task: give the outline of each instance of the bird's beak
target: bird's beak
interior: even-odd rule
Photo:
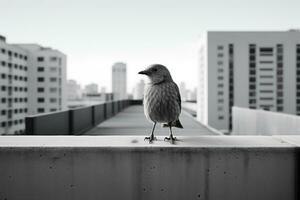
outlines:
[[[148,75],[149,74],[147,70],[143,70],[143,71],[138,72],[138,74]]]

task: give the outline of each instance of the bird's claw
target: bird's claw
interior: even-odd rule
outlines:
[[[165,136],[164,141],[168,140],[166,141],[171,141],[171,143],[174,143],[177,139],[177,138],[172,136],[170,137],[166,137]]]
[[[145,137],[144,140],[144,141],[149,140],[149,143],[152,143],[155,139],[156,141],[156,137],[150,136],[149,137]]]

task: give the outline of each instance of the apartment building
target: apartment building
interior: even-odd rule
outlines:
[[[199,55],[199,72],[198,103],[197,118],[202,122],[213,127],[227,132],[232,129],[232,106],[236,106],[257,109],[261,109],[292,114],[300,115],[300,32],[295,29],[290,31],[264,31],[242,32],[229,32],[217,31],[205,33],[201,38],[201,45]]]
[[[46,48],[35,44],[15,44],[7,43],[5,37],[0,36],[0,134],[23,134],[25,129],[25,116],[33,114],[63,110],[67,108],[66,99],[66,56],[62,53],[56,50],[50,48]]]
[[[66,55],[59,51],[48,47],[43,47],[39,45],[35,44],[18,44],[19,47],[25,49],[29,52],[28,57],[28,66],[30,66],[28,69],[28,114],[32,114],[50,112],[58,111],[67,109],[67,94],[66,90],[67,86],[66,79]]]
[[[10,44],[6,43],[6,38],[0,35],[0,102],[0,134],[20,134],[24,133],[25,123],[24,119],[28,112],[28,63],[28,55],[27,51]]]

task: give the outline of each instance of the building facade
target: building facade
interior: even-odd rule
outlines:
[[[85,94],[97,94],[99,89],[98,90],[98,85],[94,83],[92,83],[87,85],[86,84],[84,91]]]
[[[14,45],[6,43],[6,39],[1,36],[0,39],[0,100],[0,134],[21,134],[24,132],[25,124],[25,117],[28,112],[28,68],[28,52]]]
[[[0,134],[23,134],[25,129],[25,117],[32,114],[57,111],[66,109],[66,56],[59,51],[33,44],[11,44],[6,42],[6,38],[0,35],[0,121]]]
[[[143,99],[144,91],[145,84],[144,80],[140,80],[135,86],[133,92],[133,99],[140,100],[138,99]]]
[[[261,109],[292,114],[300,115],[300,31],[277,31],[275,32],[208,32],[201,37],[201,45],[199,55],[199,81],[197,118],[202,122],[213,127],[226,132],[232,130],[232,106],[236,106],[254,109]]]
[[[119,62],[117,63],[115,63],[112,67],[112,92],[114,96],[114,100],[119,100],[126,99],[128,98],[127,93],[127,68],[125,63]]]
[[[79,84],[74,80],[68,80],[67,83],[67,100],[78,100],[82,99],[82,90],[80,84]]]
[[[29,92],[28,101],[28,114],[33,114],[58,111],[67,109],[67,95],[66,88],[67,90],[66,75],[66,55],[59,51],[54,49],[34,44],[19,44],[17,45],[29,52],[28,57],[28,94]]]

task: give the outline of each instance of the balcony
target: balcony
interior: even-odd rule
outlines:
[[[172,199],[239,200],[243,199],[254,200],[279,199],[292,200],[299,198],[299,155],[300,136],[227,136],[221,135],[216,131],[197,122],[184,111],[181,120],[186,129],[174,129],[175,134],[178,139],[174,145],[162,140],[168,133],[167,129],[157,128],[157,140],[150,144],[143,138],[150,133],[151,125],[143,116],[141,106],[133,102],[127,102],[127,106],[122,109],[115,110],[121,103],[110,102],[103,107],[105,112],[90,107],[71,111],[63,121],[54,118],[55,114],[63,119],[65,115],[60,112],[49,115],[36,115],[26,121],[32,124],[31,131],[36,135],[16,136],[2,136],[0,142],[0,199],[103,199],[107,200],[120,199]],[[57,130],[63,131],[71,129],[78,136],[70,135],[49,135],[52,132],[44,132],[46,128],[38,125],[37,122],[43,122],[57,134]],[[104,114],[101,122],[99,113]],[[40,131],[47,136],[37,135]],[[63,130],[62,122],[67,122]]]

